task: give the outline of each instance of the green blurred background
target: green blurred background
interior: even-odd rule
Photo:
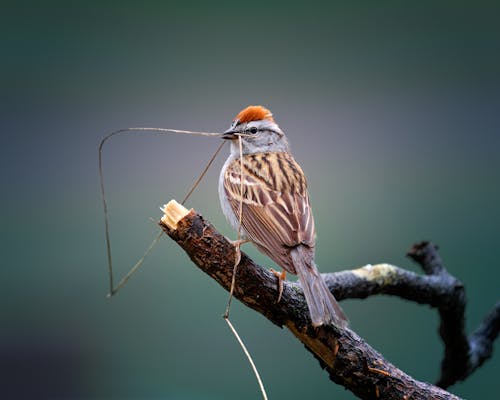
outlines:
[[[500,183],[500,31],[498,2],[435,1],[401,2],[110,2],[112,1],[2,2],[1,20],[1,208],[0,397],[8,399],[257,399],[258,387],[243,355],[221,318],[228,294],[194,267],[174,242],[164,238],[141,270],[117,296],[108,301],[103,217],[98,188],[97,146],[104,134],[122,127],[149,126],[215,131],[225,130],[236,113],[248,104],[264,104],[274,112],[276,120],[288,134],[295,156],[308,175],[318,231],[317,263],[324,272],[385,261],[418,271],[404,255],[413,242],[428,238],[439,244],[447,268],[467,285],[467,331],[473,330],[499,297],[500,268],[498,264]],[[116,273],[122,277],[157,234],[158,207],[172,198],[181,199],[218,144],[218,139],[176,136],[132,135],[115,138],[105,148],[105,165]],[[342,303],[355,330],[390,360],[417,379],[435,381],[443,351],[437,332],[437,312],[396,298],[378,297]],[[315,360],[288,332],[277,328],[259,315],[235,302],[231,317],[256,360],[271,399],[325,398],[354,399],[353,395],[331,382]],[[498,343],[495,356],[463,383],[450,388],[455,394],[470,398],[493,398],[498,394],[500,361]],[[217,162],[189,203],[230,237],[234,236],[219,210],[216,182],[225,154]],[[272,264],[249,245],[244,249],[266,267]]]

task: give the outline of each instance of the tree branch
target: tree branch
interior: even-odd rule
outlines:
[[[413,246],[407,255],[418,263],[426,274],[422,276],[389,264],[369,265],[355,270],[324,274],[327,284],[338,300],[349,298],[364,298],[374,295],[383,294],[397,296],[421,304],[426,304],[439,310],[440,318],[440,325],[439,332],[445,346],[445,353],[441,368],[441,376],[437,382],[438,386],[446,388],[460,380],[464,380],[487,359],[493,354],[493,343],[499,334],[500,326],[500,301],[496,304],[491,312],[487,315],[478,329],[468,339],[465,332],[465,321],[464,316],[466,299],[464,286],[458,279],[450,275],[445,268],[437,252],[438,247],[428,242],[422,242]]]
[[[459,399],[453,395],[436,386],[416,380],[395,367],[354,332],[349,329],[339,329],[332,326],[312,327],[306,303],[300,285],[285,281],[281,301],[277,303],[277,278],[266,269],[255,264],[249,257],[242,253],[241,261],[238,266],[234,294],[241,302],[262,314],[276,325],[288,328],[320,362],[321,366],[327,370],[331,380],[345,387],[362,399],[384,398],[389,399]],[[445,344],[445,353],[439,385],[446,387],[467,376],[491,356],[493,343],[498,335],[500,320],[499,303],[468,340],[464,333],[464,318],[465,298],[462,284],[446,272],[438,255],[436,247],[428,243],[422,243],[411,248],[409,255],[422,266],[427,275],[421,276],[388,264],[369,265],[358,269],[323,275],[337,299],[362,298],[377,294],[390,294],[438,308],[441,316],[440,334]],[[235,247],[200,215],[171,202],[165,209],[165,214],[160,223],[161,228],[184,249],[194,263],[226,289],[230,290],[235,253]]]

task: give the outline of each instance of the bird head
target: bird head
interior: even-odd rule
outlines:
[[[267,108],[260,106],[249,106],[238,113],[228,130],[224,132],[222,139],[231,140],[232,144],[231,149],[239,153],[239,145],[238,141],[241,136],[243,153],[248,154],[266,152],[273,152],[288,151],[288,143],[286,137],[283,132],[275,122],[271,113]]]

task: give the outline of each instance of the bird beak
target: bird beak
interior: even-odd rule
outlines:
[[[240,132],[231,128],[229,130],[225,131],[221,137],[223,138],[221,139],[232,140],[238,138]]]

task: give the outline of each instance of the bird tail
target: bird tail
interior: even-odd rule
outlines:
[[[307,302],[313,326],[318,326],[331,324],[344,329],[348,324],[348,320],[341,308],[330,291],[311,257],[305,252],[303,246],[299,246],[291,251],[292,259]]]

